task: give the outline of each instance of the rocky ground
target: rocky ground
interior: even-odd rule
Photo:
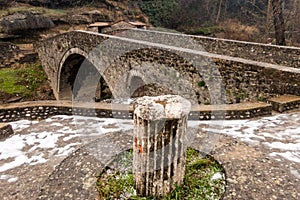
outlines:
[[[33,42],[37,39],[41,39],[45,37],[49,37],[63,32],[78,29],[85,29],[89,24],[101,21],[110,22],[114,22],[122,20],[129,21],[141,21],[149,24],[148,19],[140,9],[137,1],[112,1],[108,0],[100,1],[87,0],[71,1],[50,1],[38,0],[32,1],[30,0],[26,1],[16,0],[6,6],[0,6],[0,40],[11,41],[19,41],[25,40]]]
[[[15,131],[14,135],[0,142],[0,193],[3,199],[94,199],[96,194],[94,187],[96,176],[107,163],[111,160],[112,156],[132,146],[132,136],[133,120],[106,119],[70,116],[56,116],[40,121],[20,121],[11,123]],[[191,146],[211,155],[224,166],[226,173],[227,186],[224,199],[300,199],[300,193],[300,131],[299,127],[300,109],[286,114],[276,114],[272,116],[249,120],[227,121],[189,121],[189,134]]]

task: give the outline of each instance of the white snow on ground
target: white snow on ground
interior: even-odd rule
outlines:
[[[203,131],[209,132],[229,135],[235,138],[240,138],[241,140],[251,144],[252,145],[263,145],[267,148],[274,152],[269,155],[276,158],[281,157],[288,160],[293,162],[300,163],[300,113],[296,113],[292,114],[280,114],[255,120],[248,120],[216,121],[214,125],[209,121],[200,121],[192,125],[199,124]]]
[[[45,150],[55,148],[58,137],[62,136],[62,134],[55,134],[46,132],[37,133],[33,132],[27,135],[22,135],[18,134],[11,137],[5,140],[0,142],[0,160],[9,159],[13,159],[13,161],[5,163],[5,164],[0,166],[0,172],[2,172],[12,168],[17,167],[23,164],[34,164],[43,163],[47,161],[44,157],[44,153],[37,151],[35,154],[34,151],[39,148],[40,148]],[[30,147],[28,151],[23,151],[23,148],[27,146]]]
[[[38,123],[38,121],[37,121],[22,120],[18,121],[11,123],[12,127],[15,132],[18,132],[19,131],[27,128],[34,124]]]
[[[300,179],[300,172],[293,168],[290,169],[291,174],[293,174],[296,178]]]
[[[300,161],[299,152],[292,152],[288,151],[286,152],[281,153],[275,152],[274,152],[269,155],[276,157],[276,156],[280,156],[284,158],[293,162],[295,162],[300,163]]]
[[[10,123],[16,133],[4,141],[0,141],[0,173],[2,174],[6,171],[26,164],[33,165],[46,162],[54,156],[66,156],[76,149],[83,143],[85,139],[97,137],[109,132],[124,131],[133,129],[133,120],[123,120],[111,118],[102,118],[58,115],[39,122],[23,120]],[[225,134],[242,140],[253,145],[263,145],[263,147],[270,149],[270,156],[278,160],[282,159],[297,163],[300,163],[300,113],[292,114],[280,114],[273,116],[250,120],[212,121],[188,121],[188,127],[201,127],[203,132],[210,133]],[[17,181],[17,178],[9,175],[0,175],[0,180],[6,180],[12,182]],[[293,174],[299,176],[299,172],[294,169]],[[75,142],[71,140],[78,137],[81,139]]]
[[[99,136],[108,132],[113,132],[123,130],[128,130],[133,129],[132,120],[104,119],[88,117],[72,116],[64,116],[60,115],[58,116],[54,116],[41,122],[24,120],[10,123],[15,131],[15,134],[3,141],[0,141],[0,162],[7,159],[8,161],[3,164],[0,164],[0,173],[25,164],[33,165],[47,162],[53,156],[66,156],[76,149],[82,143],[76,142],[72,142],[63,146],[58,146],[59,140],[67,142],[73,138],[78,137],[82,138],[92,136]],[[44,131],[38,132],[33,128],[38,126],[42,122],[47,123],[47,130],[52,127],[54,131]],[[28,132],[27,134],[21,134],[22,130]],[[16,179],[8,179],[8,181],[13,181]],[[43,126],[38,129],[43,130]]]
[[[225,177],[223,173],[219,172],[215,173],[212,177],[211,180],[215,180],[224,179]]]
[[[15,177],[11,175],[1,175],[0,178],[0,180],[6,180],[10,183],[16,182],[18,179],[18,177]]]

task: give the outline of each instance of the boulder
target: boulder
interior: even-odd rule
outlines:
[[[90,10],[92,11],[88,11],[81,14],[87,16],[90,18],[90,19],[92,23],[102,21],[108,21],[112,20],[107,13],[101,12],[98,10]]]
[[[67,17],[67,21],[71,24],[88,24],[92,22],[92,21],[88,16],[80,14],[74,14],[76,15],[71,15]]]
[[[20,51],[19,47],[12,43],[8,42],[1,42],[0,40],[0,68],[10,67],[11,65],[15,63],[15,58],[16,56]]]
[[[54,27],[54,24],[52,20],[48,17],[42,15],[38,13],[34,13],[27,11],[25,12],[18,12],[11,15],[6,16],[0,19],[0,30],[2,33],[11,34],[17,34],[22,33],[22,32],[27,30],[42,29],[48,29]]]

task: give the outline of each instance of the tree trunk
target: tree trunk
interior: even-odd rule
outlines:
[[[217,24],[219,22],[220,14],[221,14],[222,0],[220,0],[218,11],[216,21]]]
[[[285,40],[285,35],[284,20],[283,15],[282,0],[271,0],[272,7],[273,13],[273,18],[275,33],[276,44],[279,45],[286,45]]]
[[[267,8],[266,19],[265,30],[266,40],[267,38],[266,42],[270,43],[271,42],[270,33],[272,25],[271,18],[271,0],[268,0]]]

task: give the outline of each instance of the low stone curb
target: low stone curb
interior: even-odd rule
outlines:
[[[32,102],[13,103],[0,106],[0,122],[9,122],[26,119],[29,120],[41,120],[56,115],[75,115],[95,117],[106,118],[131,119],[133,118],[133,105],[101,103],[79,103],[68,101],[34,101]],[[213,120],[224,119],[228,120],[239,119],[248,119],[261,116],[267,116],[272,114],[272,108],[270,104],[259,102],[250,102],[246,103],[223,105],[193,105],[189,116],[189,120]]]

